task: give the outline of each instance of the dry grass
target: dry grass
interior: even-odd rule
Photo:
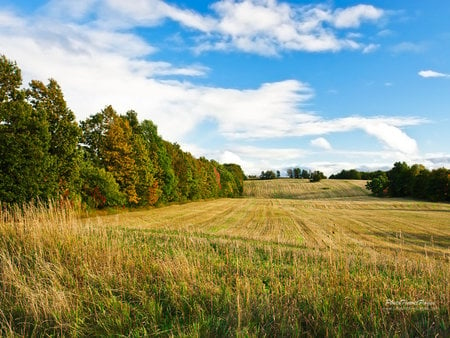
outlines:
[[[348,336],[356,335],[399,336],[446,336],[450,326],[450,217],[450,205],[396,200],[381,200],[363,196],[349,198],[337,193],[330,199],[274,199],[262,198],[226,199],[177,205],[156,209],[80,219],[71,207],[29,208],[1,213],[0,221],[0,335],[141,336]]]
[[[320,199],[363,199],[369,197],[370,192],[365,187],[366,181],[360,180],[322,180],[319,182],[312,183],[308,180],[302,179],[279,179],[275,180],[252,180],[245,182],[244,194],[246,197],[267,198],[299,199],[303,200]]]
[[[331,248],[344,251],[350,248],[357,248],[379,254],[388,254],[400,250],[406,251],[414,255],[424,254],[445,256],[450,254],[450,204],[409,201],[384,200],[369,198],[365,201],[331,200],[316,200],[310,201],[287,199],[247,199],[225,199],[172,206],[163,208],[102,217],[101,221],[111,226],[131,228],[142,230],[146,229],[161,232],[186,232],[192,236],[196,234],[207,234],[212,236],[277,243],[315,249]]]

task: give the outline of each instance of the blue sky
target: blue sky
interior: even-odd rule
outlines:
[[[133,108],[141,119],[151,119],[158,125],[160,134],[195,155],[241,164],[247,174],[257,174],[262,170],[282,170],[295,166],[332,173],[351,168],[371,170],[390,167],[397,160],[423,164],[432,168],[450,165],[450,20],[450,5],[447,0],[351,1],[287,1],[265,0],[175,1],[149,0],[92,0],[14,1],[0,0],[0,52],[17,62],[22,71],[25,84],[32,79],[56,79],[62,87],[69,106],[80,121],[111,104],[121,114]]]

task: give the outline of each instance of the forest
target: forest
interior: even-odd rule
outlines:
[[[240,166],[236,164],[221,164],[203,157],[197,158],[182,150],[178,144],[166,141],[158,133],[157,126],[150,120],[139,121],[136,111],[129,111],[124,115],[120,115],[110,106],[78,123],[73,112],[68,107],[60,86],[53,78],[46,84],[38,80],[32,80],[27,88],[22,88],[21,68],[2,54],[0,63],[0,202],[7,204],[20,204],[34,200],[46,200],[62,198],[81,202],[92,209],[117,206],[150,206],[178,202],[221,197],[233,197],[242,195],[244,174]]]

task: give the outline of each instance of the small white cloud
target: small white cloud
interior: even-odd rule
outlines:
[[[363,21],[375,21],[382,17],[384,13],[383,10],[377,8],[371,5],[360,5],[353,6],[348,8],[336,10],[334,19],[333,20],[335,26],[339,28],[352,28],[359,27]]]
[[[363,48],[363,53],[366,54],[373,52],[379,48],[379,45],[377,44],[370,44],[368,45]]]
[[[332,149],[331,145],[325,138],[321,137],[311,140],[310,144],[315,147],[326,150],[330,150]]]
[[[425,78],[450,78],[450,74],[449,74],[438,72],[431,70],[422,70],[418,72],[418,75]]]

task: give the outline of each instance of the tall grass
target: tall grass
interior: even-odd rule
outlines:
[[[0,219],[0,336],[40,336],[47,335],[92,336],[329,336],[377,335],[442,336],[448,333],[450,320],[449,257],[445,254],[411,259],[407,250],[400,250],[394,255],[375,255],[361,247],[341,248],[312,248],[285,242],[247,240],[237,237],[195,232],[188,229],[169,229],[163,226],[147,230],[108,226],[102,218],[80,219],[70,206],[56,207],[46,208],[31,206],[21,209],[3,210]]]

